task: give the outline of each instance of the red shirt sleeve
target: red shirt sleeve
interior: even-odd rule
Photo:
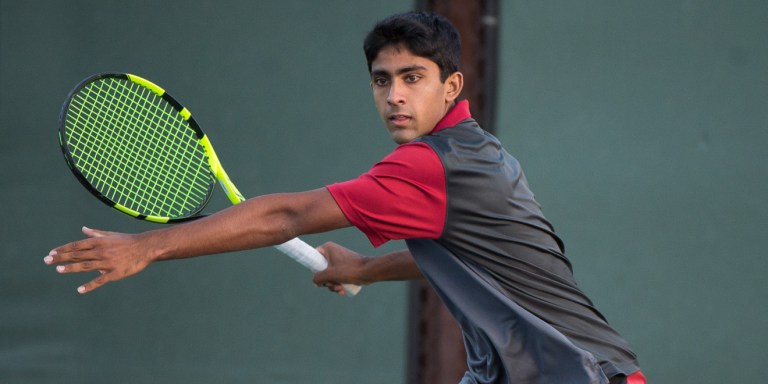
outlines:
[[[350,222],[367,236],[372,244],[377,247],[391,240],[415,238],[437,238],[441,235],[444,225],[446,213],[446,193],[444,169],[438,155],[426,144],[417,142],[400,145],[393,152],[356,179],[326,186]]]

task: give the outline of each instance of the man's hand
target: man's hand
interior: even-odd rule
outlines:
[[[365,285],[369,282],[363,280],[363,270],[365,262],[365,258],[361,255],[353,251],[332,242],[328,242],[317,248],[319,252],[325,256],[328,261],[328,268],[313,275],[313,282],[318,286],[325,286],[330,290],[338,293],[343,296],[346,292],[341,284]]]
[[[329,265],[326,270],[315,273],[313,280],[316,285],[326,287],[330,290],[341,294],[345,293],[341,284],[367,285],[383,281],[398,281],[422,278],[421,273],[408,250],[397,251],[383,256],[375,257],[366,257],[332,242],[328,242],[316,249],[328,259]]]
[[[61,246],[54,249],[43,259],[46,264],[55,265],[57,273],[68,273],[98,271],[100,276],[81,286],[77,289],[80,294],[86,293],[98,288],[107,283],[117,281],[140,272],[152,262],[151,253],[146,243],[139,240],[141,236],[96,230],[83,227],[82,231],[88,238]]]

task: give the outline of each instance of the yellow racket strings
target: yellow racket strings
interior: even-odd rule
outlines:
[[[188,123],[178,111],[161,97],[146,88],[122,78],[103,78],[90,83],[73,96],[66,114],[66,127],[69,150],[76,166],[92,186],[103,195],[114,202],[144,215],[174,218],[185,217],[199,212],[206,203],[211,193],[213,180],[208,167],[204,150]]]

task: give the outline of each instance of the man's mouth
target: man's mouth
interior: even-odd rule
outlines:
[[[402,124],[410,120],[412,118],[408,115],[404,114],[391,114],[389,117],[390,122],[394,123],[395,124]]]

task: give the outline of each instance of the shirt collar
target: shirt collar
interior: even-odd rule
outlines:
[[[431,133],[435,133],[443,129],[454,126],[463,121],[472,117],[470,112],[468,100],[461,100],[451,109],[448,112],[437,124]]]

